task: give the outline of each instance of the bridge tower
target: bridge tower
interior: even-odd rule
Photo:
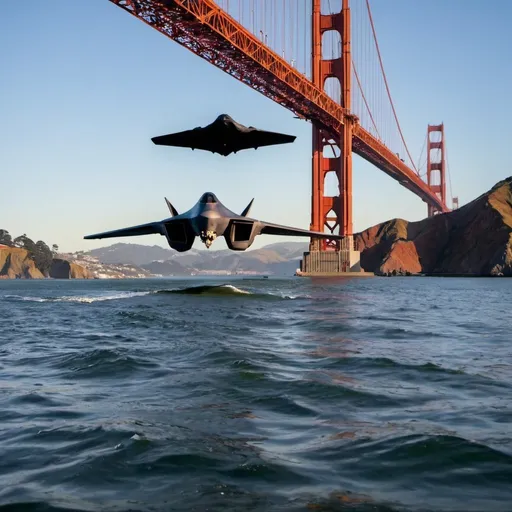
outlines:
[[[428,125],[427,142],[427,183],[434,193],[446,204],[446,180],[445,148],[444,125],[443,123],[439,125]],[[440,212],[431,205],[428,205],[428,216],[431,217]],[[438,136],[431,136],[436,133]],[[458,199],[457,206],[458,208]]]
[[[310,244],[310,252],[305,254],[301,266],[303,272],[312,274],[335,273],[360,270],[359,261],[359,253],[353,249],[352,195],[352,148],[353,126],[356,118],[350,114],[351,104],[351,30],[349,0],[342,0],[342,9],[339,13],[321,14],[321,0],[312,0],[312,83],[324,91],[327,78],[336,78],[340,83],[340,103],[346,114],[345,121],[339,134],[330,134],[313,124],[312,153],[312,177],[311,230],[340,234],[346,238],[340,241],[328,241],[312,238]],[[341,56],[331,59],[323,59],[322,42],[324,33],[334,31],[339,34],[341,42]],[[326,176],[334,172],[338,182],[338,196],[324,196],[324,191]]]

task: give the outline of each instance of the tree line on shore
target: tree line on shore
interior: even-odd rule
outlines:
[[[48,277],[54,256],[58,253],[59,247],[55,244],[52,245],[52,249],[43,241],[40,240],[36,242],[32,240],[25,234],[13,238],[6,229],[0,229],[0,245],[4,245],[11,247],[26,249],[30,257],[34,262],[35,266],[40,270],[42,274]]]

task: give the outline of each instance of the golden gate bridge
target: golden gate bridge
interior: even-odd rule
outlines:
[[[424,146],[417,164],[411,155],[401,128],[386,76],[369,0],[109,0],[199,56],[312,124],[312,193],[310,229],[341,234],[345,238],[340,241],[311,240],[309,253],[304,254],[308,271],[319,273],[332,270],[334,260],[338,272],[350,269],[357,258],[353,249],[352,194],[352,152],[357,154],[377,167],[426,202],[429,216],[450,211],[447,201],[447,170],[444,125],[428,125]],[[337,194],[328,193],[326,185],[334,178],[337,183]],[[452,208],[458,207],[458,199],[453,197]]]

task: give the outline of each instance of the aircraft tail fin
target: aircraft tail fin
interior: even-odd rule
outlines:
[[[166,203],[172,216],[176,216],[179,215],[178,211],[177,211],[167,198],[165,198]]]
[[[240,215],[244,217],[248,215],[253,203],[254,199],[255,198],[253,198],[243,211]]]

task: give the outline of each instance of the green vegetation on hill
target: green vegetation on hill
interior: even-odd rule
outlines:
[[[2,229],[0,229],[0,244],[8,246],[12,246],[12,238],[10,234],[6,230]]]
[[[24,234],[12,239],[12,237],[6,229],[0,229],[0,243],[7,246],[25,249],[28,253],[30,258],[34,261],[36,267],[44,276],[48,276],[52,265],[53,257],[52,251],[44,241],[39,241],[35,242],[29,238]],[[58,251],[58,247],[54,245],[54,251]]]

